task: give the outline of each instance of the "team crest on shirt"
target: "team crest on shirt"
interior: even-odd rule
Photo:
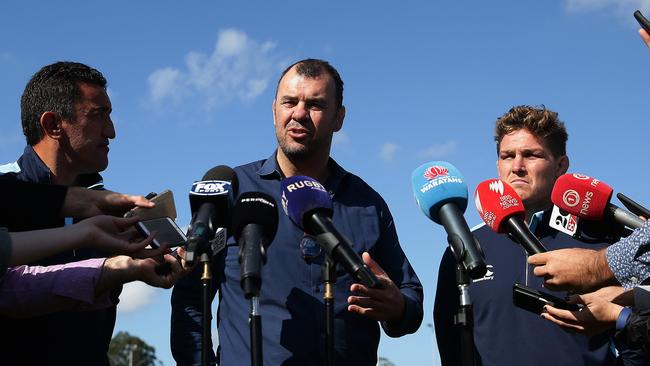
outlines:
[[[486,266],[487,270],[485,275],[481,278],[475,279],[472,280],[472,283],[474,283],[489,280],[493,280],[494,278],[494,276],[493,265],[487,264]]]

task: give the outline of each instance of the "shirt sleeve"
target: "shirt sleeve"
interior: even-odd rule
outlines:
[[[381,325],[387,335],[391,337],[398,337],[415,332],[419,327],[423,318],[423,289],[421,283],[405,255],[400,245],[392,216],[386,204],[382,202],[384,207],[380,212],[380,235],[378,243],[374,248],[371,254],[404,296],[404,312],[400,322],[392,323],[382,322]]]
[[[21,227],[23,222],[36,221],[34,222],[42,221],[44,217],[48,221],[60,216],[66,194],[67,194],[67,187],[63,186],[19,181],[7,175],[2,175],[0,178],[0,202],[3,202],[3,208],[0,212],[0,223],[4,226],[11,227]],[[40,210],[33,210],[34,205],[29,203],[37,203]],[[47,202],[47,205],[43,205],[42,202]]]
[[[610,268],[621,285],[627,289],[629,289],[643,283],[650,278],[650,221],[646,221],[642,227],[637,229],[629,236],[610,246],[606,249],[606,259]]]
[[[64,310],[94,310],[108,307],[112,305],[108,293],[97,297],[95,295],[95,288],[100,276],[105,258],[96,258],[82,261],[50,266],[19,266],[10,268],[0,282],[0,314],[11,317],[30,317],[48,314]]]

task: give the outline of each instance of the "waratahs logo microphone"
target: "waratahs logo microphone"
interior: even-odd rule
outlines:
[[[455,184],[464,186],[463,178],[459,171],[450,163],[442,161],[436,161],[424,164],[417,168],[412,174],[414,189],[418,189],[422,195],[423,194],[434,188],[442,185]]]
[[[430,167],[425,171],[424,176],[426,179],[431,180],[435,179],[439,176],[448,176],[449,169],[445,167],[435,165]]]

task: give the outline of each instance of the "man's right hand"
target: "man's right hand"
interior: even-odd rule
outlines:
[[[155,232],[143,239],[133,226],[138,222],[138,217],[126,218],[120,218],[112,216],[102,215],[89,218],[69,227],[75,235],[75,239],[78,243],[77,247],[92,247],[113,254],[121,254],[128,255],[134,258],[147,258],[161,255],[165,252],[165,248],[147,249],[145,248],[151,244],[155,236]]]
[[[127,256],[119,256],[107,258],[104,264],[101,276],[96,286],[95,293],[98,295],[104,292],[126,283],[136,281],[141,281],[155,287],[170,288],[175,284],[178,279],[187,273],[190,270],[183,268],[181,260],[170,254],[165,254],[158,258],[135,259]],[[167,263],[171,270],[164,274],[157,274],[156,267],[163,263]]]
[[[79,217],[90,217],[103,214],[118,216],[122,215],[132,208],[137,207],[152,208],[155,204],[142,196],[134,195],[128,195],[105,190],[101,191],[77,187],[70,187],[67,192],[63,205],[62,212],[64,216]]]
[[[577,248],[566,248],[533,255],[528,258],[528,263],[536,266],[533,271],[534,275],[545,278],[544,285],[547,288],[553,290],[571,290],[583,293],[588,292],[608,284],[615,284],[616,280],[607,263],[604,250],[597,250]]]

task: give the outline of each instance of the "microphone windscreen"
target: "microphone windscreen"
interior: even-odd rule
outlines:
[[[203,175],[202,181],[209,181],[213,180],[218,181],[229,181],[231,184],[231,189],[234,193],[238,192],[238,179],[233,169],[229,167],[224,165],[220,165],[212,168]]]
[[[510,217],[515,216],[525,219],[525,209],[522,200],[511,186],[499,179],[490,179],[480,183],[477,187],[475,193],[475,204],[479,214],[484,222],[494,231],[498,233],[503,233],[505,228],[501,227],[503,222]]]
[[[281,183],[282,201],[282,205],[285,212],[292,222],[304,230],[303,221],[305,215],[316,210],[322,211],[331,217],[332,212],[332,202],[329,194],[323,185],[311,177],[303,176],[294,176],[282,179]]]
[[[434,161],[422,165],[414,170],[412,174],[412,188],[418,205],[426,216],[435,222],[441,224],[439,216],[440,207],[448,203],[455,203],[462,213],[466,210],[468,198],[468,189],[463,177],[457,168],[448,162],[440,161]]]
[[[613,189],[608,185],[594,178],[585,175],[574,173],[576,174],[564,174],[557,179],[553,188],[551,199],[554,204],[563,210],[581,218],[591,220],[600,220],[604,217],[605,210],[613,194]]]
[[[199,209],[200,205],[206,202],[211,202],[215,203],[222,197],[231,198],[236,194],[238,187],[238,180],[236,174],[233,169],[227,166],[222,165],[214,167],[205,173],[201,181],[197,181],[193,183],[190,193],[190,208],[193,213]]]
[[[278,214],[275,199],[267,194],[259,192],[245,192],[239,196],[232,210],[232,226],[235,239],[238,241],[244,227],[249,224],[257,224],[262,226],[265,235],[271,243],[276,235],[278,224]]]

